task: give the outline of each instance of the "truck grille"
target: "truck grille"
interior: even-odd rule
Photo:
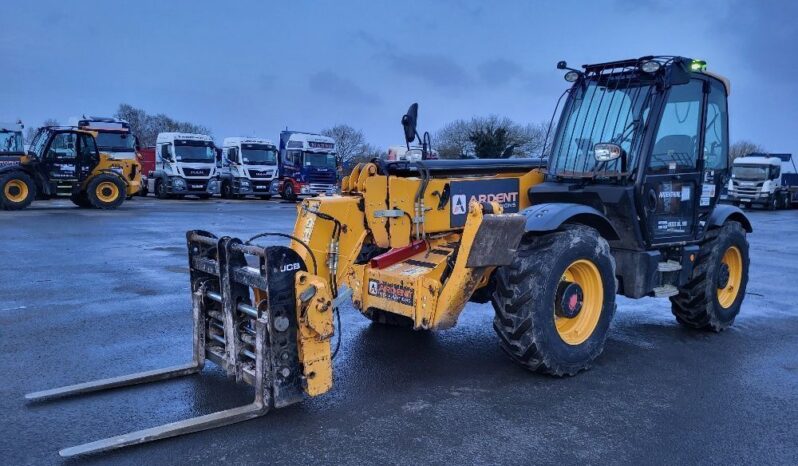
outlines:
[[[268,179],[272,178],[273,171],[269,170],[254,170],[250,169],[249,172],[251,178],[259,179],[263,178]]]
[[[336,180],[336,176],[334,172],[327,173],[312,173],[307,175],[307,180],[309,183],[313,183],[334,184]]]
[[[208,177],[210,174],[210,169],[183,168],[184,176],[191,177]]]

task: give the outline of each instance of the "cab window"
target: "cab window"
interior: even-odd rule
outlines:
[[[97,155],[97,149],[95,139],[89,135],[83,133],[80,137],[81,142],[80,146],[81,156],[82,159],[86,160],[95,158]]]
[[[681,171],[695,169],[697,165],[699,127],[701,118],[701,107],[703,95],[703,80],[693,79],[689,83],[671,87],[662,115],[651,156],[648,169],[649,173],[667,173],[673,171]]]
[[[724,86],[720,83],[712,81],[710,87],[710,92],[708,97],[705,134],[704,152],[705,168],[710,169],[725,169],[728,164],[728,120],[726,92]]]
[[[46,155],[47,159],[56,161],[74,159],[76,158],[76,133],[59,133],[53,137]]]

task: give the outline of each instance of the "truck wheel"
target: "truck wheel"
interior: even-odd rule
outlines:
[[[771,211],[777,210],[778,206],[778,200],[776,196],[774,195],[768,200],[767,209]]]
[[[681,289],[679,294],[671,298],[673,314],[681,324],[691,327],[719,332],[729,327],[739,312],[745,293],[748,280],[749,258],[749,247],[744,228],[737,222],[729,221],[720,228],[708,231],[698,253],[690,281]]]
[[[616,305],[615,262],[607,242],[595,229],[579,225],[566,225],[562,230],[543,235],[525,238],[518,250],[513,264],[497,269],[493,303],[495,311],[494,328],[499,337],[502,349],[515,361],[530,370],[558,376],[573,375],[587,368],[602,353]]]
[[[155,185],[155,192],[156,198],[161,199],[168,199],[169,196],[166,185],[164,184],[162,180],[156,180]]]
[[[289,181],[283,183],[283,190],[280,196],[284,199],[292,202],[297,200],[297,196],[294,190],[293,183]]]
[[[100,174],[92,179],[87,185],[86,194],[92,206],[99,209],[115,209],[121,205],[125,200],[126,186],[124,182],[117,176],[106,174]]]
[[[92,207],[92,205],[88,198],[87,193],[83,191],[79,191],[71,194],[70,199],[75,205],[81,208],[88,208]]]
[[[225,182],[223,184],[222,182],[221,193],[221,197],[225,199],[231,199],[233,196],[232,186],[231,183]]]
[[[146,183],[142,183],[142,184],[139,190],[138,195],[142,197],[147,197],[149,192],[148,193],[148,188]]]
[[[3,210],[20,210],[29,206],[36,197],[36,186],[32,179],[25,173],[21,171],[14,171],[0,176],[0,204]]]

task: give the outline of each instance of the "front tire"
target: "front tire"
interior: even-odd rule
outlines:
[[[493,303],[495,311],[494,328],[499,337],[502,349],[515,361],[530,370],[558,376],[573,375],[588,368],[602,352],[616,306],[615,262],[607,242],[595,229],[579,225],[567,225],[561,230],[539,236],[527,236],[519,247],[512,265],[498,268],[495,274],[496,288],[493,294]]]
[[[107,174],[100,174],[93,178],[88,184],[86,190],[86,194],[91,205],[96,208],[105,210],[116,209],[124,202],[126,195],[126,185],[119,177]]]
[[[738,314],[746,291],[750,261],[748,244],[745,231],[740,223],[731,221],[719,228],[708,231],[701,245],[690,281],[680,289],[680,294],[670,298],[672,305],[672,311],[678,322],[689,327],[719,332],[729,327]]]
[[[21,171],[15,171],[0,176],[0,205],[3,210],[20,210],[29,206],[36,197],[36,186],[32,179],[25,173]]]
[[[289,181],[283,182],[283,190],[281,194],[282,198],[289,201],[294,202],[297,200],[297,196],[294,190],[293,183]]]
[[[156,180],[155,185],[155,194],[157,199],[167,199],[171,196],[168,193],[167,187],[163,180]]]

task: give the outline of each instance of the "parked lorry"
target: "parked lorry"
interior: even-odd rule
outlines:
[[[207,199],[219,192],[219,181],[216,164],[216,148],[210,136],[199,134],[169,132],[158,134],[156,143],[155,158],[155,169],[147,175],[147,190],[154,193],[160,199],[176,197],[181,198],[187,195],[195,196],[201,199]]]
[[[776,154],[753,153],[735,159],[732,166],[731,177],[728,182],[724,202],[748,207],[759,206],[772,210],[790,208],[794,205],[798,205],[798,170],[791,154]]]
[[[154,145],[149,147],[142,147],[138,149],[137,160],[141,166],[142,176],[141,188],[138,195],[147,196],[149,192],[147,185],[147,175],[155,170],[155,149]]]
[[[269,140],[253,137],[229,137],[224,139],[220,167],[220,191],[223,198],[232,198],[253,195],[267,200],[271,198],[271,182],[278,176],[277,147]]]
[[[278,166],[280,175],[271,183],[271,194],[278,194],[284,199],[294,201],[300,195],[334,194],[338,178],[338,165],[335,141],[331,138],[317,134],[287,130],[281,132],[280,137]]]

